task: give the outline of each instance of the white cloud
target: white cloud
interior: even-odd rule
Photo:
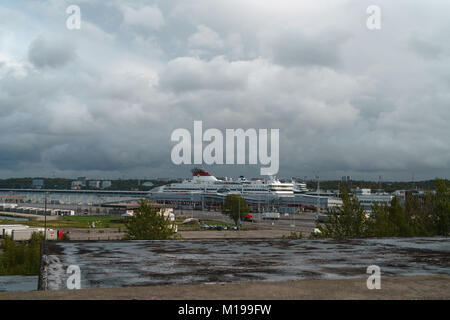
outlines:
[[[223,42],[218,33],[204,25],[198,25],[197,28],[197,32],[193,34],[188,38],[188,42],[190,47],[199,48],[214,49],[223,48]]]
[[[165,22],[163,15],[157,7],[147,6],[136,8],[130,6],[124,5],[122,7],[124,14],[124,24],[130,26],[145,27],[143,28],[156,30],[161,28]]]

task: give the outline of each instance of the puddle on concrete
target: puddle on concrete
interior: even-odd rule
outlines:
[[[50,270],[64,268],[74,264],[81,268],[81,288],[138,286],[164,284],[241,282],[246,281],[278,281],[308,279],[337,279],[357,277],[367,277],[366,270],[369,265],[380,265],[382,275],[391,275],[450,274],[450,238],[391,238],[389,239],[347,240],[342,241],[322,240],[181,240],[155,241],[91,242],[66,242],[52,243],[49,253],[58,256],[61,266],[51,266]],[[60,284],[65,284],[67,275],[60,271],[57,277],[63,277],[49,287],[59,289],[66,289]]]

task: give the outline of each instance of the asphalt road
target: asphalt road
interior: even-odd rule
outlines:
[[[261,214],[257,213],[252,213],[253,218],[256,222],[252,223],[244,223],[249,226],[253,225],[271,229],[276,229],[289,230],[299,232],[308,233],[312,232],[316,225],[314,220],[315,214],[313,213],[291,214],[289,216],[281,215],[280,220],[265,220],[261,218]],[[201,211],[191,211],[185,210],[181,211],[177,210],[175,212],[176,217],[189,218],[196,218],[202,220],[215,220],[229,223],[233,223],[233,221],[219,212]]]
[[[254,224],[260,227],[274,228],[299,232],[310,233],[315,227],[314,213],[305,212],[300,214],[290,214],[287,216],[282,213],[279,220],[263,220],[260,213],[251,213],[255,221]],[[229,223],[233,223],[231,219],[228,218],[219,212],[195,210],[175,210],[175,216],[180,217],[189,218],[193,217],[202,220],[215,220]],[[53,204],[47,203],[47,209],[59,209],[74,210],[75,212],[80,208],[82,212],[74,214],[81,216],[87,216],[104,215],[102,207],[93,205],[61,204]],[[44,203],[24,203],[19,206],[25,207],[44,208]],[[91,209],[91,213],[84,213],[84,211]],[[99,209],[100,213],[96,213],[97,209]]]
[[[250,226],[252,225],[261,228],[288,230],[308,234],[312,232],[315,227],[314,213],[304,212],[306,213],[297,214],[281,215],[279,220],[263,220],[260,213],[251,213],[255,222],[251,223],[245,222],[245,225]],[[196,218],[202,220],[214,220],[234,224],[233,221],[219,212],[195,210],[175,210],[176,217],[181,218]],[[103,208],[98,206],[67,204],[47,204],[47,209],[63,209],[76,211],[80,207],[83,213],[75,213],[79,216],[90,216],[103,215]],[[20,204],[20,206],[27,207],[34,207],[43,208],[45,204],[36,203],[31,204]],[[91,209],[92,212],[85,214],[84,211]],[[100,209],[100,214],[96,213],[97,209]]]
[[[80,216],[91,215],[103,215],[103,210],[106,208],[101,207],[98,205],[89,205],[85,204],[81,205],[73,204],[53,204],[47,203],[47,209],[55,209],[74,210],[76,213],[76,215],[82,215]],[[45,204],[41,203],[22,203],[17,205],[21,207],[38,208],[45,208]],[[86,209],[88,212],[90,208],[91,209],[92,213],[85,214],[83,213]],[[77,213],[77,209],[81,209],[82,213]],[[96,212],[97,207],[100,211],[100,214],[96,213]]]

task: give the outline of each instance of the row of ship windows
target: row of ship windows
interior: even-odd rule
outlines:
[[[241,189],[248,190],[255,190],[264,191],[269,189],[272,190],[276,190],[280,189],[287,190],[292,190],[292,187],[281,187],[261,188],[251,188],[247,187],[241,188],[243,187],[235,188],[231,188],[229,187],[225,189],[236,190],[243,190]],[[219,190],[223,188],[217,189],[219,188],[204,188],[206,189],[194,188],[185,187],[179,188],[175,188],[171,187],[173,188],[166,188],[164,189],[171,190]]]
[[[201,191],[206,190],[204,189],[187,188],[179,189],[173,189],[171,188],[166,190],[172,191],[189,190],[197,191]],[[267,192],[269,190],[267,189],[244,189],[244,191],[248,190],[255,191]],[[206,189],[208,191],[218,191],[221,189]],[[242,189],[240,188],[238,189],[231,189],[229,190],[237,191],[241,191]]]

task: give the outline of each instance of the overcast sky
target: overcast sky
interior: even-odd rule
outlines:
[[[90,0],[0,1],[0,177],[48,176],[69,177],[187,177],[192,165],[173,165],[169,154],[175,143],[170,141],[171,132],[178,127],[193,130],[193,120],[202,120],[205,128],[280,128],[280,177],[317,175],[331,180],[348,174],[357,179],[410,180],[414,173],[415,180],[450,176],[450,0],[346,0],[336,1],[320,0],[302,1],[280,0],[162,0],[158,1]],[[258,176],[260,165],[234,166],[204,166],[218,176]],[[70,30],[66,28],[67,6],[75,4],[81,8],[81,30]],[[381,9],[381,30],[369,30],[366,25],[368,5],[378,5]]]

